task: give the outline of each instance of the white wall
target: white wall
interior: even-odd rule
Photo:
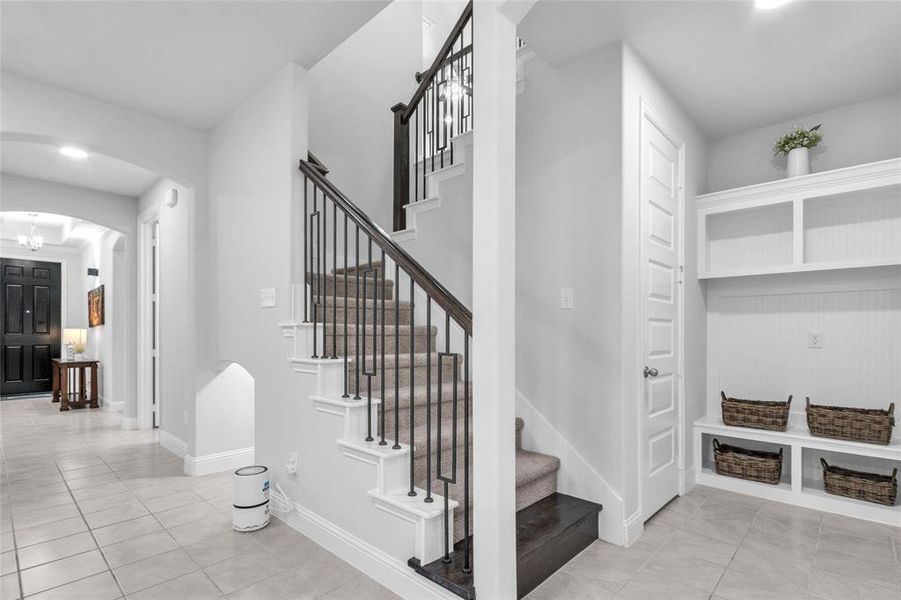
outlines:
[[[684,366],[684,404],[683,423],[686,437],[682,463],[685,470],[691,466],[692,459],[690,431],[692,423],[704,414],[706,311],[704,286],[697,278],[697,237],[694,198],[703,190],[706,174],[707,145],[703,134],[626,44],[623,49],[623,100],[622,109],[623,145],[622,248],[623,298],[639,298],[640,283],[639,244],[641,237],[639,231],[640,131],[640,104],[643,99],[660,118],[678,133],[685,145],[684,234],[683,241],[685,274],[684,293],[684,349],[682,358]],[[630,475],[639,472],[637,438],[640,398],[644,392],[641,372],[645,358],[641,357],[636,325],[639,321],[638,303],[626,300],[623,304],[621,339],[623,424],[627,442],[623,455],[626,486],[623,492],[626,517],[639,510],[640,504],[636,479]]]
[[[709,147],[706,191],[710,192],[785,178],[785,157],[773,156],[772,147],[776,139],[796,125],[808,127],[821,123],[824,139],[811,153],[811,171],[818,172],[901,156],[901,94],[874,99],[805,116],[712,141]]]
[[[241,422],[202,422],[198,414],[197,455],[244,447],[255,440],[257,461],[274,467],[283,463],[289,451],[298,451],[297,442],[304,437],[304,420],[297,411],[309,408],[298,393],[297,381],[287,362],[278,323],[291,318],[292,225],[299,202],[302,207],[302,179],[296,169],[298,158],[306,155],[308,103],[306,70],[293,64],[285,67],[278,75],[249,98],[211,132],[209,173],[212,204],[210,227],[213,233],[215,320],[213,331],[215,361],[199,373],[199,385],[223,390],[227,387],[214,380],[238,374],[214,370],[221,362],[236,362],[244,368],[254,383],[235,387],[217,398],[217,410],[242,414],[249,402],[255,404],[255,419]],[[259,308],[260,288],[277,288],[277,308]],[[252,385],[253,396],[247,397]]]
[[[541,413],[615,490],[623,487],[623,474],[620,460],[623,449],[620,373],[621,280],[621,209],[622,118],[621,47],[609,46],[554,69],[538,56],[527,64],[525,92],[517,98],[516,223],[517,248],[516,383],[518,391]],[[559,310],[560,287],[575,290],[575,310]]]
[[[45,244],[38,253],[33,253],[26,249],[19,246],[17,242],[9,240],[0,240],[0,256],[9,257],[19,257],[42,261],[57,262],[65,265],[62,271],[62,294],[64,305],[62,309],[62,328],[87,328],[87,312],[86,308],[87,300],[82,294],[83,290],[82,279],[85,275],[86,271],[82,264],[80,248]]]
[[[427,20],[431,25],[423,30],[422,49],[422,63],[419,70],[423,72],[430,67],[464,9],[468,0],[431,0],[422,3],[422,11],[423,21]],[[465,43],[469,45],[470,41],[467,33]]]
[[[420,61],[422,37],[422,3],[414,2],[393,2],[309,70],[310,102],[310,150],[330,168],[329,178],[355,203],[384,229],[390,230],[392,225],[393,187],[393,114],[390,109],[395,104],[408,101],[416,88],[414,75],[421,68]]]

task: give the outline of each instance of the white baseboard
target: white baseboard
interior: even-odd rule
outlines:
[[[680,495],[686,493],[692,489],[696,484],[697,479],[696,474],[696,466],[694,464],[682,472]]]
[[[623,534],[624,546],[629,547],[643,534],[644,520],[640,511],[636,511],[635,513],[623,522]]]
[[[609,484],[549,421],[517,390],[516,395],[516,414],[524,420],[523,445],[528,449],[556,456],[560,459],[561,465],[558,474],[558,490],[562,493],[602,504],[603,508],[599,516],[599,536],[602,540],[621,546],[626,543],[623,525],[623,500]]]
[[[294,511],[281,518],[286,524],[310,538],[317,543],[404,598],[417,599],[459,600],[459,597],[414,572],[405,562],[386,553],[300,505],[295,503]]]
[[[187,444],[183,441],[175,436],[161,429],[159,433],[159,442],[162,447],[171,452],[180,458],[184,458],[187,453]]]
[[[185,473],[189,475],[203,475],[235,469],[245,466],[254,465],[255,451],[254,446],[240,449],[195,457],[190,455],[184,454],[184,465]]]

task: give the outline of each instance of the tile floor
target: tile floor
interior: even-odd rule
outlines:
[[[624,549],[601,542],[594,543],[526,597],[530,600],[560,599],[577,600],[901,600],[901,529],[804,509],[698,486],[685,496],[674,500],[646,524],[645,534],[630,548]]]
[[[0,401],[0,446],[2,450],[0,497],[0,599],[71,600],[153,599],[196,600],[223,598],[234,600],[283,600],[324,598],[329,600],[396,599],[396,595],[278,520],[260,532],[239,534],[231,530],[231,480],[228,473],[192,478],[182,474],[182,461],[159,446],[153,433],[121,430],[119,416],[99,410],[62,413],[46,399]]]

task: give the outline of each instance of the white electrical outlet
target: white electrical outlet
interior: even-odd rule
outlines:
[[[820,331],[809,331],[808,334],[808,348],[815,349],[823,349],[823,333]]]
[[[574,290],[571,288],[561,288],[560,293],[560,310],[574,310]]]
[[[285,471],[289,474],[296,474],[298,467],[298,454],[293,452],[289,454],[289,456],[284,465]]]
[[[260,307],[265,308],[269,308],[276,307],[277,303],[277,297],[276,288],[272,287],[273,288],[262,288],[260,291]]]

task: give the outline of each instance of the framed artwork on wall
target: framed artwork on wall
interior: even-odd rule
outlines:
[[[88,292],[88,305],[89,327],[93,328],[104,324],[104,286],[102,285]]]

